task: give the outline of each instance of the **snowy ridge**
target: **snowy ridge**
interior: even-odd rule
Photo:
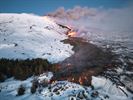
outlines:
[[[68,37],[64,34],[67,30],[60,27],[57,24],[47,17],[42,17],[33,15],[25,14],[0,14],[0,58],[11,58],[16,59],[16,58],[20,59],[33,58],[45,58],[49,60],[51,62],[57,62],[63,60],[68,57],[72,55],[71,54],[75,53],[71,50],[72,48],[73,47],[68,44],[64,44],[61,42],[60,41],[67,38]]]

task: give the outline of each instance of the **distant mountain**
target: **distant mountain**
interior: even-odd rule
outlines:
[[[51,62],[56,62],[61,61],[70,56],[73,54],[72,48],[73,47],[68,44],[64,44],[61,42],[59,41],[66,39],[67,37],[65,34],[66,31],[67,33],[67,29],[65,28],[63,28],[58,25],[53,21],[47,17],[46,16],[42,17],[34,15],[26,14],[0,14],[0,58],[10,58],[17,59],[36,58],[45,58],[49,60]]]

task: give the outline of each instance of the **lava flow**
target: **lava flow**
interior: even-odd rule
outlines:
[[[90,85],[91,83],[91,77],[94,76],[99,75],[103,72],[108,68],[111,67],[108,65],[114,66],[115,63],[117,65],[114,59],[116,59],[110,51],[103,50],[95,45],[92,44],[88,42],[82,38],[76,37],[77,35],[76,31],[71,27],[66,26],[59,24],[60,27],[68,29],[68,32],[67,30],[66,35],[68,35],[68,39],[62,41],[63,43],[73,45],[73,50],[75,53],[71,56],[67,58],[63,61],[58,64],[60,65],[57,65],[56,70],[54,73],[54,76],[52,80],[50,81],[55,81],[66,80],[72,82],[73,82],[84,85]]]
[[[72,27],[69,27],[67,26],[69,29],[67,33],[68,36],[71,37],[76,37],[77,33]]]
[[[74,31],[69,31],[68,34],[68,36],[73,37],[75,37],[77,33]]]
[[[77,34],[77,32],[73,30],[73,28],[67,25],[58,24],[60,27],[68,29],[68,32],[67,30],[66,35],[68,35],[70,37],[75,37]]]
[[[75,37],[71,37],[74,35],[70,36],[69,37],[69,38],[65,40],[61,41],[67,44],[70,44],[74,46],[73,49],[75,53],[70,57],[59,63],[61,64],[57,65],[61,67],[55,67],[59,70],[57,71],[55,71],[54,76],[52,80],[53,81],[58,81],[65,80],[76,83],[84,85],[88,85],[87,86],[91,84],[91,77],[94,76],[102,74],[107,68],[112,68],[112,66],[119,64],[114,60],[115,58],[112,53],[108,51],[104,51],[100,48],[95,45],[91,44],[92,43],[87,42],[81,38]]]

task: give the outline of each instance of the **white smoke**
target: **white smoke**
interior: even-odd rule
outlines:
[[[92,8],[76,6],[72,9],[70,9],[66,10],[62,7],[58,9],[54,12],[53,13],[49,13],[48,15],[59,19],[63,24],[63,22],[67,24],[76,24],[80,26],[84,26],[97,28],[106,30],[115,31],[133,31],[133,8],[132,6],[123,8],[115,9],[108,9],[96,8]]]
[[[88,7],[83,7],[77,6],[72,9],[65,10],[63,7],[59,8],[54,12],[53,13],[49,13],[48,16],[50,16],[60,18],[66,19],[71,20],[69,19],[73,20],[77,20],[83,17],[88,16],[95,16],[96,11],[95,13],[96,10],[92,8],[89,9]]]

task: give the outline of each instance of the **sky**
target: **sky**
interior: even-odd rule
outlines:
[[[75,6],[88,7],[97,8],[101,8],[101,7],[105,9],[112,8],[121,8],[126,6],[129,5],[132,0],[0,0],[0,13],[31,13],[40,15],[44,15],[50,12],[52,12],[56,10],[56,9],[60,7],[64,7],[66,9],[70,9],[74,7]]]

